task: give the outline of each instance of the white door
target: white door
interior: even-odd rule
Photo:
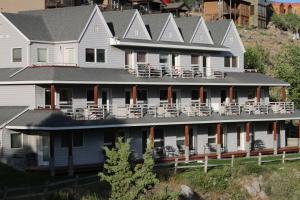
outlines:
[[[47,135],[43,135],[45,136],[39,136],[38,144],[39,148],[38,146],[39,151],[38,156],[38,162],[40,166],[45,165],[49,165],[50,149],[50,137]]]
[[[65,48],[64,51],[64,63],[67,64],[74,64],[75,62],[75,49],[73,48]]]

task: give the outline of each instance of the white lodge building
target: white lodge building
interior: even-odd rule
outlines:
[[[171,160],[176,156],[187,159],[201,158],[206,153],[218,157],[225,157],[232,153],[250,155],[262,149],[274,153],[288,147],[285,131],[285,121],[300,119],[300,112],[294,109],[294,103],[286,101],[285,91],[289,84],[258,73],[244,71],[244,56],[245,50],[234,23],[228,20],[207,23],[200,17],[187,17],[175,18],[170,14],[141,15],[135,10],[101,12],[97,6],[82,6],[38,11],[29,11],[16,14],[0,13],[0,161],[16,167],[28,169],[49,169],[68,167],[72,171],[73,167],[94,166],[104,162],[103,146],[113,146],[118,135],[130,140],[133,152],[137,158],[141,158],[148,142],[154,145],[154,155],[157,161]],[[269,87],[281,87],[281,102],[271,102],[269,96]],[[298,150],[298,140],[294,149]]]

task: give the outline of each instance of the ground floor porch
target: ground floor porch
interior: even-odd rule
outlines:
[[[203,159],[206,154],[211,158],[226,158],[234,155],[237,157],[258,155],[258,151],[264,154],[275,154],[284,152],[299,152],[300,131],[293,135],[287,134],[289,128],[285,121],[260,121],[256,122],[221,123],[176,125],[113,128],[51,131],[26,131],[22,132],[8,129],[2,130],[2,145],[0,157],[1,161],[20,168],[30,170],[49,170],[53,175],[60,171],[68,171],[71,176],[75,170],[83,170],[101,167],[105,161],[104,146],[112,149],[118,137],[122,137],[130,143],[132,152],[137,161],[142,159],[146,148],[149,144],[152,148],[154,158],[157,163],[164,162],[172,162],[176,157],[180,160],[196,160]]]

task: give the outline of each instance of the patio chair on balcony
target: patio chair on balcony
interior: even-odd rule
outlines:
[[[117,108],[116,114],[116,118],[127,118],[127,111],[128,111],[126,107],[121,107]]]
[[[156,112],[156,117],[164,117],[165,115],[165,110],[162,106],[158,106],[160,107],[157,107]]]
[[[85,111],[83,108],[78,108],[76,109],[75,110],[75,119],[78,120],[84,120],[85,118],[85,113],[84,115]]]
[[[166,157],[171,157],[178,156],[177,150],[172,146],[166,146],[165,145],[164,150]]]

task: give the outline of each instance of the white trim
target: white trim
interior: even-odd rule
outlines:
[[[300,117],[288,117],[284,118],[280,118],[253,119],[244,119],[226,120],[222,120],[202,121],[186,121],[168,122],[148,123],[142,123],[122,124],[118,124],[98,125],[80,126],[60,127],[51,127],[23,126],[8,126],[5,128],[9,129],[22,130],[20,129],[41,130],[49,130],[47,131],[54,130],[70,130],[75,129],[80,130],[84,129],[109,128],[131,127],[150,126],[158,126],[179,125],[183,125],[190,124],[188,125],[205,124],[226,123],[230,123],[251,122],[257,122],[274,121],[295,120],[299,120]]]
[[[209,31],[203,18],[201,17],[200,16],[200,20],[199,20],[195,30],[194,31],[192,36],[190,40],[190,43],[194,43],[193,41],[197,32],[198,32],[201,25],[203,23],[206,35],[208,36],[210,44],[214,44],[213,40],[212,39],[210,33],[209,35]]]
[[[97,12],[106,30],[109,35],[109,37],[113,37],[113,36],[106,22],[102,13],[96,4],[95,7],[86,24],[85,27],[80,35],[79,40],[78,38],[78,42],[80,42],[89,25],[91,22],[91,21],[95,15],[96,11]]]
[[[243,53],[247,52],[246,51],[242,41],[235,25],[233,21],[231,19],[231,21],[230,25],[229,25],[227,30],[225,34],[221,43],[222,46],[225,41],[225,39],[226,39],[230,29],[232,28],[230,27],[232,27],[238,39],[238,41],[241,47],[242,47]]]
[[[127,38],[126,37],[132,25],[136,18],[137,19],[138,19],[144,31],[144,32],[146,35],[149,41],[150,39],[151,41],[151,36],[149,34],[148,30],[147,30],[145,25],[138,11],[136,10],[127,28],[126,29],[125,34],[124,32],[123,38]]]
[[[181,42],[185,42],[184,41],[180,32],[179,33],[179,29],[171,13],[170,13],[168,18],[165,24],[164,25],[164,26],[157,39],[157,41],[160,41],[166,28],[170,21],[175,28],[175,30],[177,34],[178,35]]]
[[[4,18],[5,21],[9,23],[9,25],[10,25],[23,37],[24,37],[25,40],[29,42],[31,40],[27,39],[29,38],[25,36],[13,23],[0,12],[0,16]]]
[[[200,83],[194,82],[196,83],[191,83],[181,82],[183,83],[177,82],[142,82],[136,81],[138,82],[132,81],[122,81],[118,82],[114,81],[51,81],[47,80],[49,81],[5,81],[1,82],[0,80],[0,85],[16,85],[37,84],[102,84],[119,85],[126,84],[130,85],[134,84],[143,85],[186,85],[193,86],[191,85],[199,86],[197,85],[214,86],[264,86],[271,86],[276,87],[285,86],[289,88],[290,84],[283,84],[285,83],[279,84],[258,83]]]
[[[224,51],[229,52],[232,51],[228,48],[224,47],[225,48],[215,47],[210,47],[192,46],[181,45],[165,44],[146,43],[140,42],[126,42],[118,40],[114,38],[110,40],[110,45],[115,46],[125,46],[144,47],[153,47],[173,49],[180,49],[197,50],[216,51]]]

